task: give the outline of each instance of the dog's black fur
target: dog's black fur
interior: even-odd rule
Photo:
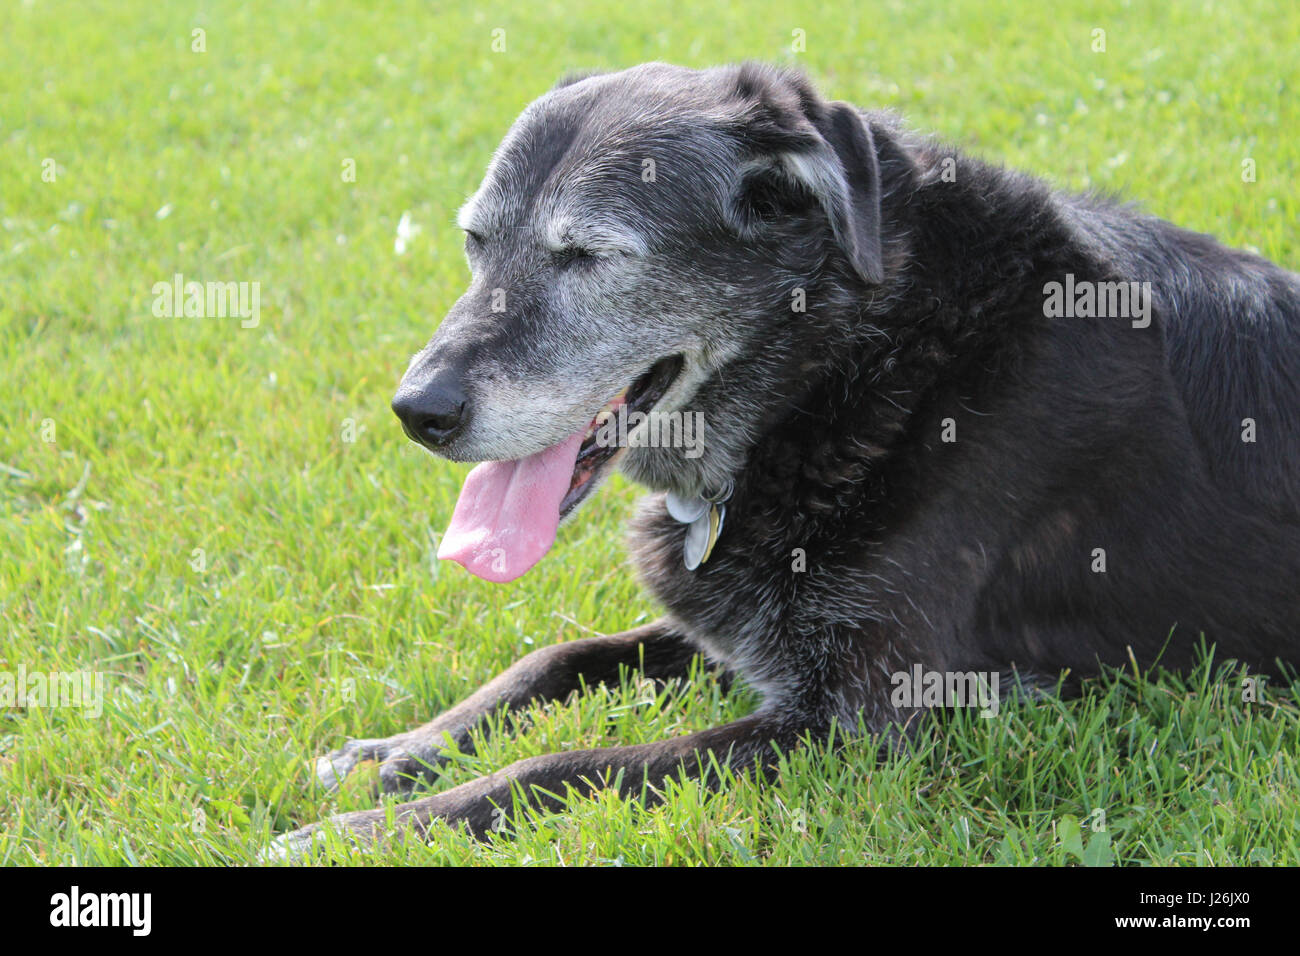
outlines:
[[[885,286],[868,294],[886,309],[849,301],[783,326],[771,349],[784,357],[783,377],[765,396],[763,433],[738,480],[717,560],[692,573],[679,561],[681,528],[651,502],[639,519],[635,547],[647,583],[675,617],[708,634],[758,633],[744,648],[748,672],[793,676],[809,697],[799,722],[825,724],[826,696],[847,685],[877,684],[872,699],[888,691],[874,665],[920,661],[937,670],[1018,668],[1047,675],[1095,675],[1099,663],[1124,664],[1131,647],[1139,663],[1187,667],[1202,632],[1225,653],[1266,671],[1300,656],[1300,278],[1262,259],[1098,197],[1059,197],[1038,181],[929,144],[909,150],[886,126],[872,124],[882,186],[883,247],[892,261]],[[1079,282],[1149,281],[1152,289],[1152,323],[1141,329],[1122,318],[1045,318],[1044,288],[1070,274]],[[845,269],[810,286],[809,301],[835,300],[848,287]],[[837,579],[854,592],[836,607],[804,596]],[[790,571],[796,548],[808,554],[808,575]],[[957,160],[952,182],[932,173],[949,156]],[[816,640],[782,639],[794,620]],[[941,442],[942,420],[953,419],[957,441]],[[1093,571],[1095,548],[1105,549],[1106,572]],[[1247,418],[1255,423],[1255,442],[1242,441]],[[882,702],[871,709],[893,720]]]
[[[380,759],[385,786],[400,789],[437,766],[444,732],[464,746],[486,714],[617,677],[619,666],[639,666],[656,679],[682,675],[698,649],[765,693],[758,712],[734,724],[669,742],[533,758],[476,782],[404,806],[402,818],[418,828],[439,817],[483,833],[516,792],[540,801],[623,771],[624,791],[677,771],[699,773],[708,754],[734,766],[769,765],[773,749],[840,726],[896,735],[916,714],[891,704],[891,674],[919,664],[932,671],[993,671],[1044,684],[1098,673],[1099,665],[1190,666],[1201,634],[1224,655],[1266,672],[1300,657],[1300,276],[1104,198],[1064,196],[1026,175],[1000,169],[904,131],[890,118],[826,102],[798,75],[749,65],[728,73],[738,118],[734,132],[753,155],[802,149],[809,125],[833,146],[854,193],[836,234],[805,188],[778,178],[755,179],[737,212],[737,230],[757,251],[736,261],[736,235],[700,233],[700,259],[732,257],[737,285],[762,284],[771,254],[804,273],[809,310],[795,319],[775,315],[762,346],[739,356],[691,400],[720,429],[721,394],[745,381],[747,425],[756,437],[735,477],[724,532],[708,562],[691,572],[682,563],[684,526],[667,517],[660,494],[647,498],[635,523],[632,551],[644,579],[669,616],[638,631],[543,649],[425,728],[389,740],[352,742],[329,765],[344,770],[363,757]],[[1127,319],[1045,317],[1045,288],[1069,275],[1077,282],[1150,282],[1151,324],[1139,328]],[[341,822],[358,833],[372,834],[381,816],[353,813]]]

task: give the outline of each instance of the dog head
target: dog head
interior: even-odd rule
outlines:
[[[856,109],[844,103],[825,103],[799,75],[754,64],[699,71],[649,63],[626,71],[565,81],[526,108],[495,153],[482,184],[459,214],[472,280],[427,347],[413,358],[392,404],[410,438],[453,460],[486,462],[469,476],[440,552],[490,580],[511,580],[529,568],[550,548],[558,523],[589,495],[617,458],[628,475],[653,487],[690,494],[720,485],[740,465],[752,425],[735,395],[724,399],[717,381],[734,364],[778,347],[782,327],[806,319],[792,303],[817,277],[831,274],[864,293],[884,280],[880,216],[880,176],[870,126]],[[704,427],[691,446],[649,438],[684,434],[682,415]],[[612,444],[602,424],[611,416],[625,424]]]

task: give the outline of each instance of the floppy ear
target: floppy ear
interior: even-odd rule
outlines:
[[[833,156],[822,156],[820,161],[829,168],[812,172],[816,185],[810,184],[829,218],[837,241],[860,276],[869,283],[880,284],[884,279],[881,230],[880,177],[877,155],[869,126],[858,111],[848,103],[836,102],[828,104],[824,118],[814,124]]]
[[[748,109],[737,130],[756,162],[743,180],[738,226],[744,233],[765,218],[764,212],[796,203],[800,194],[814,198],[829,220],[835,240],[858,275],[869,284],[881,284],[884,279],[882,252],[879,165],[869,126],[854,107],[844,102],[818,104],[808,91],[797,108],[791,103],[778,104],[767,98]]]

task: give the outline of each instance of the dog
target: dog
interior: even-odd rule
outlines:
[[[493,582],[522,576],[552,548],[557,532],[615,466],[649,490],[633,522],[630,554],[666,616],[639,629],[540,648],[427,725],[391,738],[353,740],[317,764],[329,786],[362,761],[376,761],[382,790],[406,793],[436,777],[447,740],[466,750],[486,718],[617,678],[628,667],[657,682],[685,676],[697,655],[761,693],[758,709],[742,720],[673,740],[528,758],[477,780],[396,806],[397,833],[423,835],[435,819],[483,836],[518,803],[559,809],[566,793],[608,786],[651,801],[664,778],[681,773],[715,784],[721,768],[771,775],[776,752],[861,729],[894,745],[908,740],[930,707],[963,704],[950,677],[978,675],[985,707],[1014,688],[1058,690],[1113,664],[1189,668],[1202,640],[1255,671],[1276,672],[1300,659],[1300,276],[1100,196],[1067,194],[909,131],[894,116],[824,99],[800,72],[751,63],[697,71],[653,63],[614,73],[568,78],[523,110],[459,217],[473,281],[405,373],[391,405],[408,437],[447,460],[473,463],[438,554]],[[705,427],[697,446],[645,440],[654,417],[699,415]],[[387,837],[384,811],[335,816],[328,825],[363,843]],[[320,824],[281,839],[290,853],[312,846]],[[631,421],[621,440],[597,440],[612,418]]]

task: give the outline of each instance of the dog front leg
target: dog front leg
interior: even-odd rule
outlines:
[[[761,773],[771,775],[777,748],[788,749],[798,746],[802,733],[811,729],[760,712],[729,724],[684,737],[638,745],[542,755],[518,761],[497,772],[434,795],[393,808],[395,832],[390,833],[386,810],[372,810],[343,814],[283,836],[275,844],[281,857],[300,857],[313,849],[322,828],[331,828],[356,844],[368,845],[390,837],[400,839],[412,834],[423,840],[435,819],[466,828],[479,839],[508,819],[517,798],[541,809],[559,810],[571,789],[585,795],[614,785],[624,797],[656,801],[658,795],[646,785],[657,787],[668,777],[679,772],[713,786],[718,782],[713,766],[742,770],[757,764]]]
[[[486,718],[499,711],[514,712],[532,703],[563,698],[583,685],[618,682],[620,666],[640,670],[643,675],[656,681],[685,676],[697,651],[670,622],[662,620],[619,634],[588,638],[544,647],[525,656],[470,697],[421,727],[387,738],[351,740],[341,748],[317,761],[317,776],[330,789],[361,761],[379,761],[379,789],[385,793],[408,792],[421,782],[430,780],[445,758],[446,734],[461,752],[472,752],[472,731],[486,727]]]

